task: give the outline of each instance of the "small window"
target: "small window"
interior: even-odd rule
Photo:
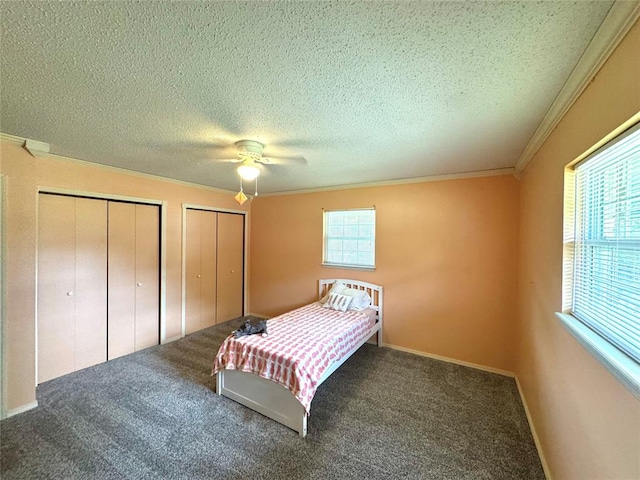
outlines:
[[[565,179],[565,211],[563,293],[563,310],[570,322],[575,319],[595,333],[596,337],[587,331],[589,345],[579,338],[587,348],[602,342],[604,350],[617,350],[627,356],[629,361],[622,360],[636,371],[640,360],[640,126],[636,126],[573,167],[567,169]],[[591,352],[602,359],[602,351]],[[578,327],[567,325],[573,334]],[[637,374],[626,372],[625,378]],[[566,324],[568,319],[561,317]]]
[[[375,209],[358,209],[356,210],[346,210],[324,211],[323,246],[323,266],[356,268],[375,269]]]

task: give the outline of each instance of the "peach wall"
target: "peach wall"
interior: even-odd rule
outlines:
[[[526,168],[521,183],[521,218],[519,312],[520,319],[517,374],[551,474],[555,479],[640,479],[640,402],[607,371],[560,325],[553,312],[561,310],[563,168],[640,110],[640,25],[636,24]]]
[[[239,207],[231,195],[209,189],[119,172],[83,163],[47,158],[34,158],[23,148],[8,142],[0,142],[1,173],[6,176],[6,280],[5,371],[7,387],[5,408],[10,411],[35,402],[35,328],[37,187],[54,187],[110,195],[119,195],[167,201],[166,234],[166,339],[181,335],[182,267],[182,202],[236,210],[248,210],[250,204],[245,204],[245,208]]]
[[[512,176],[488,177],[266,197],[259,197],[252,204],[251,285],[251,312],[272,316],[315,300],[317,296],[317,283],[319,278],[354,278],[384,286],[384,343],[513,372],[513,351],[516,305],[518,210],[518,181]],[[323,209],[376,207],[376,271],[370,272],[321,267]]]

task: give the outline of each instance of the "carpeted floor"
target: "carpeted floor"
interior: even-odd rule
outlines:
[[[513,379],[388,349],[365,345],[319,388],[312,404],[308,436],[302,440],[295,432],[232,401],[214,394],[215,380],[210,374],[213,358],[222,340],[241,321],[235,320],[205,330],[167,345],[155,347],[44,383],[37,388],[38,408],[0,422],[2,479],[269,479],[544,479],[544,475]]]

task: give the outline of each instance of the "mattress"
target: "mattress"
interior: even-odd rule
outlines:
[[[376,310],[370,308],[360,312],[356,311],[340,312],[323,307],[318,301],[271,319],[267,321],[268,336],[253,335],[235,338],[232,334],[223,342],[214,361],[213,374],[223,369],[236,370],[252,373],[276,382],[290,390],[300,402],[308,413],[314,395],[323,373],[335,362],[341,359],[360,343],[370,336],[371,329],[376,321]]]

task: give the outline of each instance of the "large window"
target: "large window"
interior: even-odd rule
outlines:
[[[626,364],[633,366],[640,362],[640,128],[635,127],[567,171],[565,182],[565,233],[563,310],[589,329],[605,342],[627,356]],[[599,340],[592,336],[589,343],[597,346]],[[635,375],[627,372],[624,376]]]
[[[356,210],[347,210],[325,211],[324,216],[323,253],[323,265],[328,266],[370,269],[375,268],[375,209],[358,209]]]

